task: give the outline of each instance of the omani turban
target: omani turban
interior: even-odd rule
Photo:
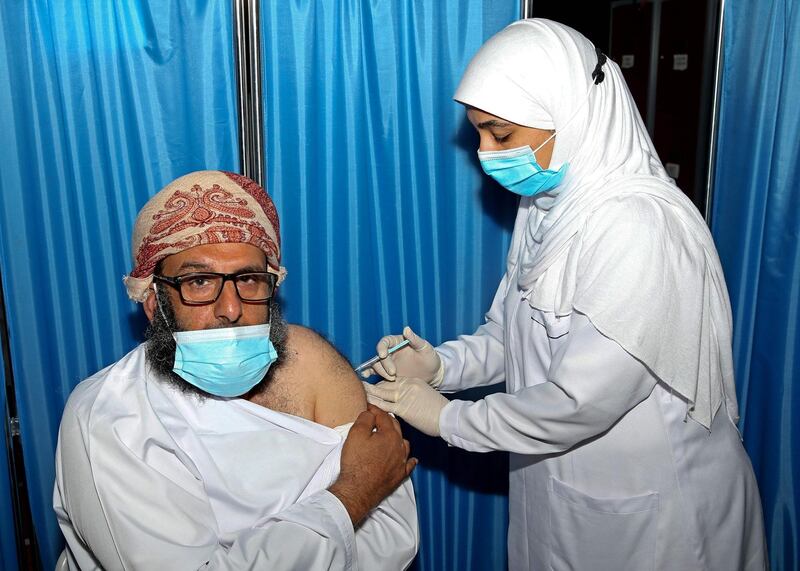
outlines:
[[[166,257],[199,245],[226,243],[243,243],[255,245],[265,253],[269,272],[278,276],[278,284],[285,278],[286,270],[280,265],[281,253],[279,220],[272,200],[261,186],[244,176],[222,171],[197,171],[183,176],[170,183],[147,202],[136,219],[132,239],[133,270],[123,279],[129,296],[133,301],[142,302],[147,297],[156,265]]]

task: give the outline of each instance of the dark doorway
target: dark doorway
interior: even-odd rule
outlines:
[[[709,182],[710,147],[712,142],[712,113],[714,105],[719,13],[720,0],[578,0],[570,2],[533,2],[529,15],[559,21],[581,32],[620,66],[659,155],[668,172],[702,213],[706,213],[706,199]]]

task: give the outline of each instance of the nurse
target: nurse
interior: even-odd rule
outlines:
[[[710,233],[698,211],[668,177],[644,127],[619,69],[578,32],[545,19],[517,21],[490,39],[472,59],[455,94],[481,138],[478,155],[485,172],[507,190],[521,195],[506,270],[483,325],[474,332],[434,348],[410,330],[380,339],[374,372],[387,380],[367,387],[369,400],[425,432],[469,451],[510,451],[509,530],[509,566],[511,570],[554,569],[624,570],[765,569],[767,564],[761,508],[756,480],[736,427],[738,415],[731,356],[731,313],[722,270]],[[447,399],[440,394],[504,382],[507,390],[475,402]],[[411,346],[389,355],[387,349],[406,338]]]

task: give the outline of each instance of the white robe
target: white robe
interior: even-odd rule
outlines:
[[[613,340],[599,333],[587,316],[576,311],[556,311],[564,305],[558,294],[569,270],[570,250],[566,252],[525,292],[518,285],[516,264],[503,279],[484,323],[475,333],[437,347],[446,368],[441,392],[505,382],[507,394],[493,394],[478,402],[450,401],[439,418],[443,438],[451,444],[471,451],[511,451],[509,497],[509,568],[513,571],[548,569],[607,571],[765,569],[766,555],[760,500],[752,468],[727,408],[722,406],[709,429],[688,417],[689,404]],[[534,227],[546,213],[539,212]]]
[[[143,344],[122,359],[78,385],[69,398],[62,420],[57,451],[54,506],[66,540],[70,569],[268,569],[272,570],[363,569],[404,569],[412,562],[418,547],[418,527],[414,493],[410,478],[373,510],[355,532],[342,502],[326,490],[338,477],[344,430],[335,430],[295,416],[276,412],[240,399],[204,399],[184,394],[154,377],[146,363]]]

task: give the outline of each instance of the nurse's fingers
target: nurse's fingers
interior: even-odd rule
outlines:
[[[420,350],[424,348],[428,343],[425,339],[417,335],[410,327],[411,326],[406,326],[403,331],[403,337],[408,340],[411,347],[416,350]]]
[[[397,399],[398,392],[394,383],[383,381],[374,385],[362,382],[365,391],[369,399],[370,396],[380,399],[383,401],[395,403]]]
[[[387,380],[394,381],[396,377],[396,365],[391,355],[373,365],[376,374]]]
[[[405,340],[403,335],[387,335],[380,339],[376,347],[376,351],[378,355],[381,359],[385,359],[388,354],[388,350],[398,344]]]
[[[362,369],[359,374],[363,378],[368,378],[374,375],[378,375],[387,380],[391,381],[395,380],[396,375],[394,373],[390,374],[389,373],[384,365],[385,361],[390,361],[394,370],[394,363],[391,356],[385,358],[383,362],[379,361],[375,363],[371,366],[365,369]]]
[[[377,397],[368,394],[367,399],[368,403],[379,408],[384,411],[390,413],[396,413],[396,404],[391,402],[385,401]]]

